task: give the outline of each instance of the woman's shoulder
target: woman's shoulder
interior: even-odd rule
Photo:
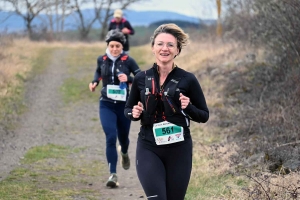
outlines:
[[[125,55],[122,56],[126,57],[127,55],[127,60],[130,61],[135,61],[135,59],[134,58],[130,56],[125,54]]]
[[[132,62],[132,61],[136,62],[134,58],[131,56],[125,53],[123,53],[120,55],[120,59],[122,60],[126,60]]]
[[[98,56],[97,60],[99,61],[103,61],[109,58],[108,57],[105,53],[104,55],[102,55]]]
[[[181,76],[190,77],[188,78],[193,78],[196,76],[191,72],[187,71],[177,66],[177,73],[181,75]]]
[[[134,78],[137,79],[144,79],[145,77],[145,73],[146,75],[145,71],[141,71],[137,73]]]

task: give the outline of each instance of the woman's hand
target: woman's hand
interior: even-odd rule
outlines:
[[[89,86],[90,91],[93,92],[94,92],[96,87],[97,87],[97,83],[95,81],[94,83],[90,83]]]
[[[128,28],[124,27],[121,31],[123,32],[121,33],[128,34],[130,33],[130,30]]]
[[[143,111],[143,104],[139,101],[137,105],[133,106],[132,110],[132,114],[133,118],[139,118],[141,114]]]
[[[181,102],[181,108],[184,109],[187,107],[190,102],[190,99],[182,94],[181,92],[180,94],[180,98],[179,99]]]
[[[128,78],[126,74],[122,73],[121,72],[118,76],[119,81],[122,82],[127,82]]]

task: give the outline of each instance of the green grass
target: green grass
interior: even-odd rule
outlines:
[[[49,64],[52,58],[52,53],[57,49],[55,48],[41,48],[39,52],[37,57],[36,58],[32,60],[32,72],[31,70],[29,78],[32,78],[32,76],[42,73],[47,67]]]
[[[105,49],[92,47],[79,47],[81,48],[70,49],[67,57],[66,58],[67,67],[70,77],[66,79],[63,84],[60,88],[60,91],[62,95],[63,100],[66,104],[71,103],[75,103],[79,101],[98,101],[99,94],[99,90],[101,87],[101,82],[94,93],[89,91],[88,85],[93,79],[94,73],[96,69],[97,65],[97,58],[105,52]]]
[[[63,97],[63,101],[66,103],[74,103],[78,101],[85,101],[95,99],[95,95],[98,95],[99,97],[99,92],[95,92],[95,93],[90,92],[88,87],[89,81],[92,81],[89,78],[77,79],[73,77],[66,79],[63,84],[60,88],[60,92],[61,92]],[[100,84],[98,87],[99,88]]]
[[[50,144],[43,146],[32,147],[25,155],[21,163],[21,165],[13,170],[6,179],[0,182],[0,199],[7,200],[23,200],[28,199],[47,200],[74,199],[74,196],[84,197],[86,199],[99,199],[101,194],[94,188],[88,185],[98,181],[104,171],[104,164],[97,160],[91,160],[82,156],[81,152],[87,148],[72,148],[65,146]]]
[[[30,199],[47,200],[52,200],[57,199],[59,198],[55,198],[55,194],[49,190],[45,189],[38,189],[36,185],[31,183],[21,182],[4,181],[0,183],[0,199],[7,200],[26,200]]]
[[[22,162],[26,164],[33,163],[44,159],[51,158],[62,158],[66,156],[70,151],[70,148],[62,146],[51,144],[47,144],[49,145],[34,147],[28,150]]]

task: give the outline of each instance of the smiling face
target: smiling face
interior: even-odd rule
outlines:
[[[155,38],[154,43],[154,44],[152,47],[152,51],[154,54],[156,58],[156,61],[158,65],[164,65],[168,63],[173,62],[174,58],[179,52],[179,50],[177,46],[177,42],[176,38],[172,35],[167,33],[161,33]]]
[[[108,44],[108,48],[111,55],[115,57],[120,55],[122,52],[123,46],[120,42],[114,41],[110,41]]]

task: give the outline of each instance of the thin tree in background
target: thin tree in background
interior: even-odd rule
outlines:
[[[55,0],[55,15],[56,35],[56,39],[60,39],[60,36],[63,31],[64,33],[65,23],[65,19],[69,14],[70,16],[71,11],[72,10],[68,9],[68,4],[69,0]]]
[[[217,36],[221,37],[222,33],[222,29],[221,18],[221,0],[216,0],[217,6],[217,12],[218,16],[217,25],[217,31],[216,29],[217,33]]]
[[[28,35],[31,40],[34,39],[34,28],[32,23],[35,18],[46,8],[50,6],[51,2],[50,2],[46,0],[2,0],[2,2],[7,3],[12,7],[13,11],[14,12],[18,15],[23,18],[28,34]]]
[[[81,41],[82,40],[87,40],[88,38],[88,36],[94,23],[97,19],[98,17],[96,12],[95,15],[91,15],[87,16],[83,14],[84,9],[83,7],[88,4],[90,3],[94,3],[94,6],[102,5],[103,0],[98,2],[100,3],[98,5],[97,1],[85,0],[71,0],[70,2],[69,0],[68,7],[70,8],[74,11],[72,16],[75,18],[76,23],[75,27],[76,26],[79,32]]]
[[[105,36],[107,32],[107,28],[109,20],[109,18],[113,15],[111,11],[112,4],[114,3],[114,0],[108,0],[107,3],[106,10],[105,8],[104,14],[103,16],[99,15],[102,17],[98,17],[98,20],[101,26],[100,39],[100,40],[104,40]],[[101,10],[97,11],[100,12],[101,12]]]

